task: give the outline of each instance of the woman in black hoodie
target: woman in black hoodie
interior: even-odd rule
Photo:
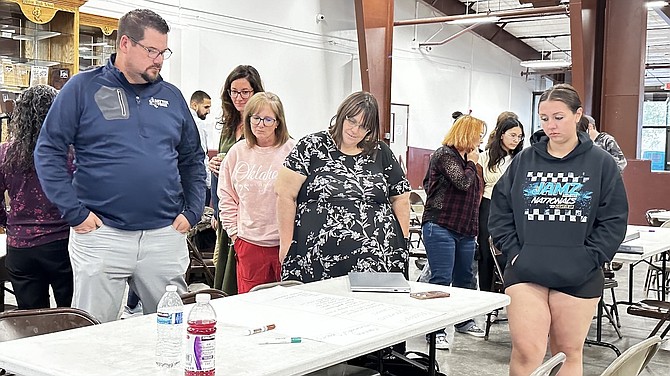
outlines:
[[[508,314],[513,347],[510,365],[510,375],[528,375],[542,363],[548,342],[552,353],[563,352],[568,356],[560,373],[568,375],[582,375],[582,350],[595,308],[604,286],[602,265],[612,259],[625,235],[627,222],[628,206],[624,186],[616,164],[609,154],[594,145],[587,135],[576,130],[583,111],[578,94],[572,86],[561,83],[544,92],[540,98],[538,113],[543,128],[531,137],[532,147],[524,150],[516,157],[493,191],[489,221],[489,230],[496,246],[507,256],[508,263],[504,275],[506,292],[511,298]]]

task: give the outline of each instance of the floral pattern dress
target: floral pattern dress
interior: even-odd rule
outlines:
[[[373,155],[350,156],[340,152],[331,136],[326,132],[320,132],[306,136],[300,140],[284,162],[286,167],[307,177],[298,194],[293,240],[282,267],[282,279],[308,282],[346,275],[349,271],[404,272],[408,258],[408,250],[398,221],[393,212],[389,198],[410,191],[410,186],[400,166],[387,145],[380,141]]]

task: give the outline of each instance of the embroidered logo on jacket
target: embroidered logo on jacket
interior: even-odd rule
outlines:
[[[591,179],[587,176],[577,176],[573,173],[556,173],[528,172],[523,192],[526,203],[525,215],[529,221],[545,221],[578,222],[584,223],[588,221],[588,216],[590,212],[593,192],[585,189],[585,183]]]
[[[149,100],[149,105],[155,107],[153,108],[163,107],[167,108],[169,105],[169,101],[167,100],[161,99],[157,99],[153,97],[152,96]]]

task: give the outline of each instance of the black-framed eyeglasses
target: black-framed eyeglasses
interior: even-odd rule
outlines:
[[[165,60],[169,59],[172,54],[172,51],[168,48],[164,49],[166,50],[161,51],[152,47],[147,47],[133,38],[129,36],[127,37],[134,43],[145,49],[150,59],[156,59],[158,56],[162,55]]]
[[[276,119],[275,118],[267,117],[260,117],[256,115],[251,115],[250,118],[251,124],[257,126],[261,124],[261,122],[262,122],[264,126],[268,127],[273,125],[276,121]]]
[[[247,99],[255,92],[252,90],[245,90],[239,91],[233,90],[229,90],[228,92],[231,98],[231,99],[235,99],[237,96],[241,96],[243,99]]]

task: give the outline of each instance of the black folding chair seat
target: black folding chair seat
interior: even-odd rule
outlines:
[[[627,308],[627,313],[636,316],[649,318],[658,320],[658,322],[650,334],[649,337],[655,336],[667,321],[668,324],[659,337],[663,338],[670,330],[670,302],[655,300],[643,300],[640,302]]]

